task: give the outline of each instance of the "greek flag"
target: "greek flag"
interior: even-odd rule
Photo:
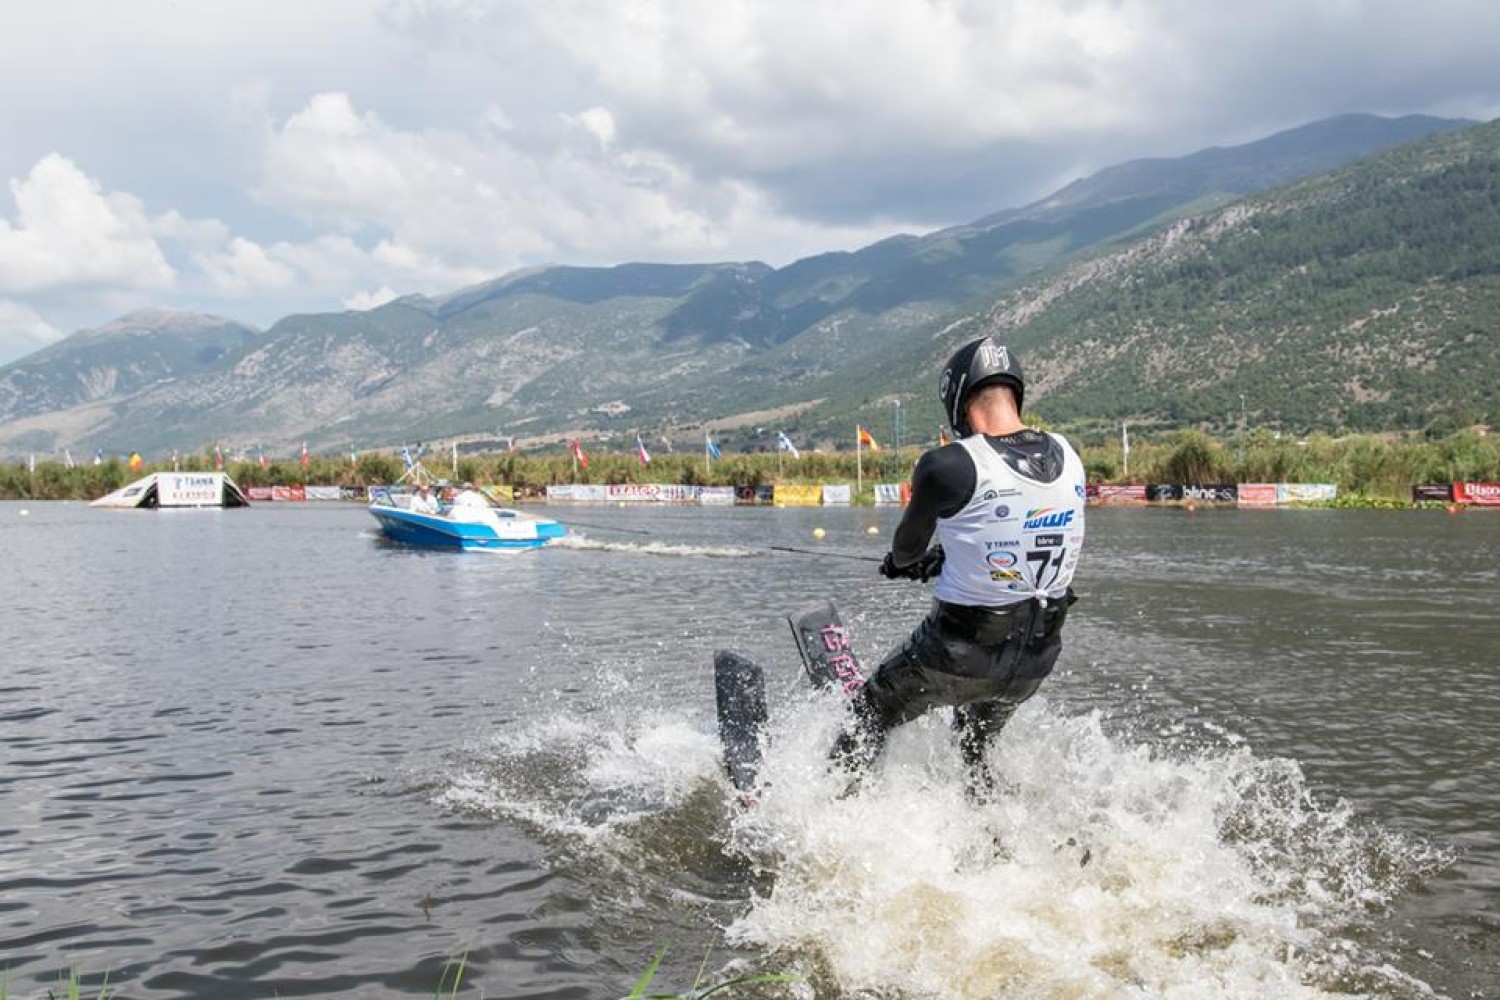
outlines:
[[[714,442],[709,434],[705,431],[705,444],[706,452],[712,460],[719,460],[721,457],[721,448]]]
[[[407,446],[403,446],[402,451],[402,458],[406,472],[412,470],[414,463],[413,459]]]
[[[783,431],[778,431],[778,446],[780,450],[790,452],[794,458],[800,458],[800,454],[798,450],[787,435]]]

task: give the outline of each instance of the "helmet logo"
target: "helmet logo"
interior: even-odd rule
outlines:
[[[998,345],[987,339],[979,346],[978,355],[981,365],[988,368],[1006,370],[1010,368],[1007,348],[1002,345]]]

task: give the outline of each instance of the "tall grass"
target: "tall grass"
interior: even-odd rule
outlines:
[[[1464,481],[1500,481],[1500,437],[1468,429],[1431,441],[1415,435],[1354,435],[1338,439],[1317,433],[1305,438],[1279,437],[1264,429],[1227,442],[1190,429],[1151,438],[1133,435],[1128,465],[1119,441],[1085,441],[1081,453],[1091,481],[1204,485],[1237,482],[1317,482],[1337,484],[1343,493],[1406,499],[1413,484]],[[701,454],[656,454],[647,466],[632,453],[591,452],[587,467],[575,463],[570,452],[494,453],[462,457],[455,470],[450,463],[429,465],[430,473],[459,481],[510,485],[522,491],[541,492],[547,485],[657,483],[749,487],[776,483],[863,482],[866,499],[875,483],[907,481],[921,450],[864,452],[857,460],[853,452],[803,452],[798,459],[784,453],[730,453],[708,465]],[[0,500],[92,500],[152,471],[171,471],[172,462],[148,463],[135,471],[118,458],[70,468],[57,461],[0,464]],[[403,474],[400,456],[371,452],[355,458],[313,457],[305,474],[299,462],[229,462],[224,469],[242,486],[292,485],[302,482],[357,487],[394,482]],[[192,455],[178,461],[184,471],[209,471],[215,467],[212,455]]]

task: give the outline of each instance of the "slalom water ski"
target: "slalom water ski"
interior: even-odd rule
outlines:
[[[732,651],[720,650],[714,653],[714,667],[718,725],[726,771],[736,790],[753,801],[762,759],[762,743],[767,716],[764,672],[758,664]],[[836,689],[851,697],[865,683],[861,667],[852,647],[850,632],[832,601],[822,601],[787,615],[809,681],[818,689]]]
[[[743,794],[753,794],[761,761],[760,740],[767,716],[764,689],[764,678],[762,669],[751,660],[730,651],[719,650],[714,653],[715,683],[719,732],[724,754],[724,763],[732,784]]]
[[[815,687],[824,688],[836,687],[850,697],[861,688],[865,681],[861,666],[852,648],[850,631],[844,623],[838,610],[831,600],[824,600],[787,615],[788,620],[808,677]]]

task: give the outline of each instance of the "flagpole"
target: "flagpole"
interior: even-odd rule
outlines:
[[[857,423],[856,430],[857,481],[856,500],[862,492],[862,440],[860,432],[860,427]]]

